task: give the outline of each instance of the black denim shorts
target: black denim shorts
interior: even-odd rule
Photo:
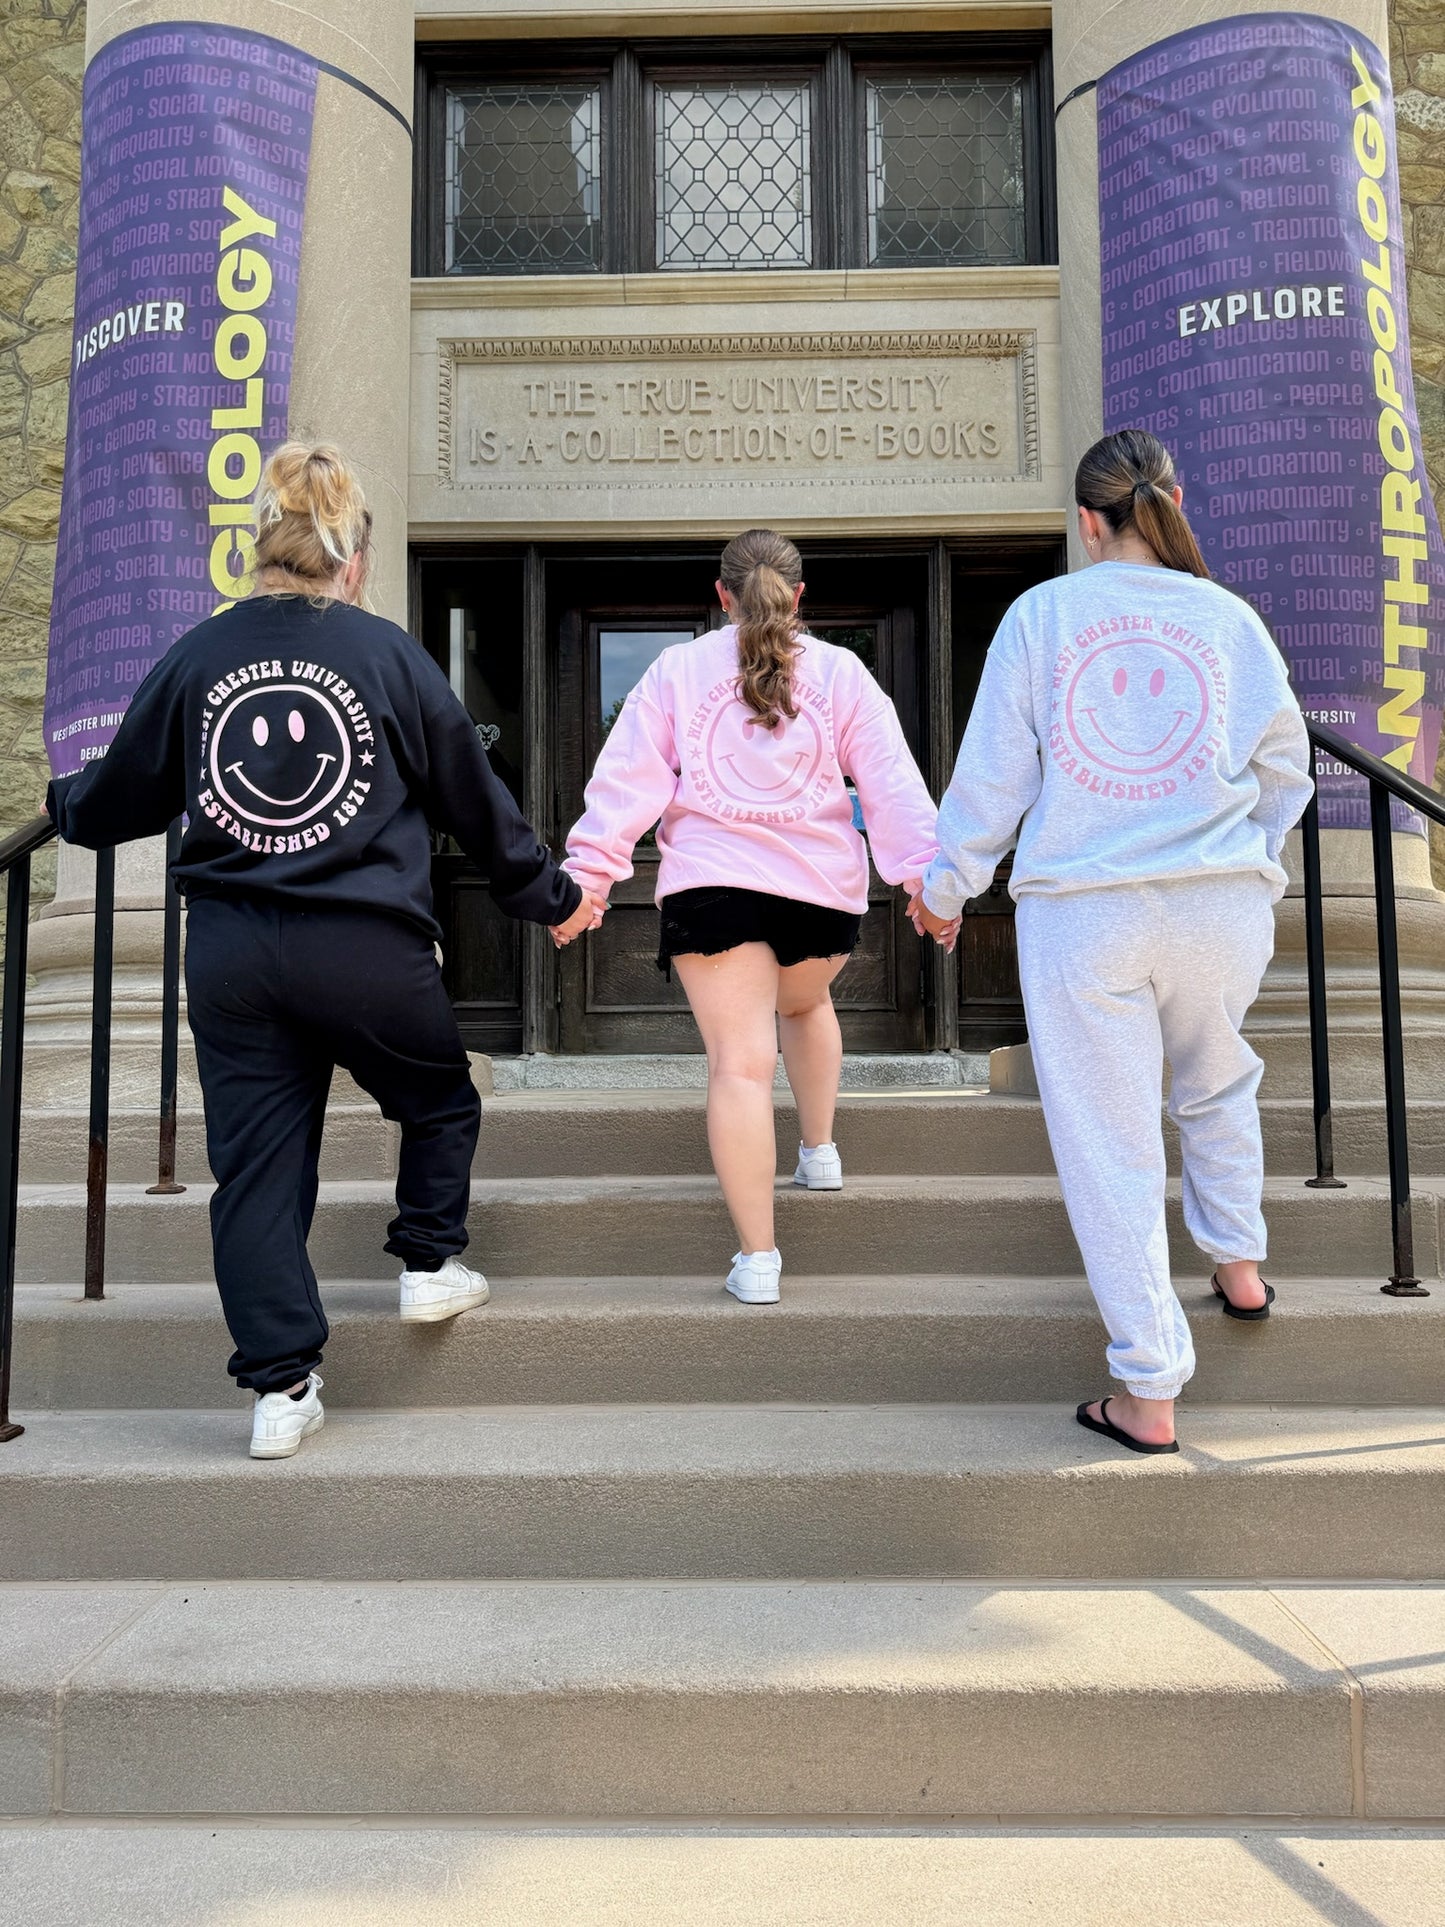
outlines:
[[[859,942],[861,915],[748,889],[729,887],[703,887],[671,894],[660,903],[661,927],[658,968],[669,973],[673,957],[690,954],[717,955],[747,943],[766,943],[784,968],[807,960],[851,955]]]

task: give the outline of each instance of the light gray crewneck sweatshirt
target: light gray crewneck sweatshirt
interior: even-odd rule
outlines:
[[[1040,584],[1014,602],[995,636],[939,820],[940,854],[925,875],[925,901],[935,914],[951,918],[989,886],[999,859],[1017,842],[1011,894],[1064,892],[1136,882],[1254,872],[1268,880],[1277,899],[1286,885],[1280,849],[1311,795],[1307,735],[1281,656],[1253,608],[1214,582],[1154,565],[1110,561]]]

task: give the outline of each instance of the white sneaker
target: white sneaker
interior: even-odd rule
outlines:
[[[400,1318],[406,1322],[435,1322],[448,1319],[487,1302],[490,1289],[485,1278],[452,1256],[435,1272],[404,1270],[400,1275]]]
[[[811,1149],[800,1145],[799,1160],[793,1184],[813,1191],[840,1191],[844,1186],[841,1160],[835,1144],[831,1142]]]
[[[776,1248],[770,1252],[736,1256],[724,1288],[741,1302],[751,1304],[776,1304],[780,1298],[781,1255]]]
[[[298,1451],[301,1440],[324,1426],[324,1410],[318,1394],[324,1382],[318,1373],[308,1375],[305,1395],[298,1400],[285,1391],[259,1395],[255,1400],[250,1456],[259,1459],[277,1459],[292,1456]]]

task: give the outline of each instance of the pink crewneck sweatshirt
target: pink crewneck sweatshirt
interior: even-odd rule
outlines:
[[[655,822],[660,856],[656,898],[701,886],[734,886],[859,914],[867,908],[869,847],[880,875],[892,885],[920,876],[938,851],[937,812],[908,747],[892,704],[856,655],[814,637],[800,636],[793,683],[798,715],[769,731],[739,698],[736,629],[730,626],[663,652],[634,687],[599,757],[587,790],[585,812],[568,837],[566,867],[582,886],[604,897],[613,883],[631,876],[633,846]],[[869,843],[856,831],[849,781],[856,788]]]

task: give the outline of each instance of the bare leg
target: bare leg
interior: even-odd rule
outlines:
[[[1216,1263],[1215,1275],[1230,1302],[1239,1309],[1256,1309],[1266,1304],[1266,1292],[1257,1261],[1251,1259]]]
[[[1122,1390],[1107,1396],[1108,1411],[1102,1418],[1142,1442],[1154,1444],[1174,1442],[1175,1436],[1175,1401],[1171,1399],[1145,1399]],[[1099,1418],[1104,1400],[1091,1402],[1087,1409],[1092,1417]]]
[[[801,1142],[809,1148],[832,1142],[842,1060],[842,1038],[830,988],[848,959],[810,959],[780,971],[777,1004],[782,1055],[799,1114]]]
[[[772,1090],[778,1055],[776,1026],[779,968],[773,952],[766,944],[749,943],[717,956],[687,955],[674,958],[674,968],[686,992],[705,1045],[709,1070],[707,1107],[709,1143],[714,1164],[744,1255],[774,1250],[774,1193],[777,1159]]]

